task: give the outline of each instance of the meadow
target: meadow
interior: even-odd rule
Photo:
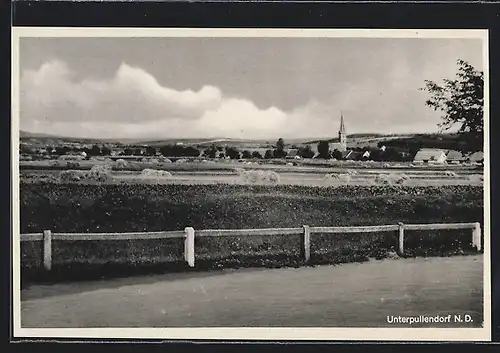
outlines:
[[[126,232],[182,230],[188,225],[197,229],[231,229],[315,226],[348,226],[408,223],[483,222],[483,188],[479,186],[453,185],[434,187],[390,186],[362,186],[348,185],[322,188],[286,185],[202,185],[124,184],[20,183],[21,233],[34,233],[49,229],[53,232]],[[164,240],[125,240],[109,242],[55,241],[53,245],[53,266],[52,277],[76,279],[110,275],[128,275],[135,272],[170,271],[185,270],[182,239]],[[299,252],[300,236],[287,236],[200,238],[196,240],[196,269],[266,266],[274,267],[303,265]],[[397,234],[364,234],[314,235],[311,240],[311,264],[340,263],[384,258],[394,254],[397,243]],[[471,231],[408,232],[406,244],[407,256],[421,256],[462,254],[471,251]],[[23,279],[28,281],[45,278],[40,272],[41,242],[23,242],[21,248]]]

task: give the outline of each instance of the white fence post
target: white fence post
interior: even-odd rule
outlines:
[[[403,255],[404,253],[404,224],[401,222],[398,223],[399,229],[399,240],[398,242],[400,255]]]
[[[194,245],[195,239],[194,241],[195,232],[194,228],[190,227],[186,227],[185,230],[185,237],[184,256],[185,260],[188,264],[190,267],[194,267],[195,263],[195,252]]]
[[[51,270],[52,260],[52,251],[51,238],[52,240],[51,232],[50,230],[46,230],[44,231],[43,232],[43,265],[45,269],[45,270],[49,271]]]
[[[481,245],[481,227],[479,222],[475,222],[475,228],[473,229],[472,236],[472,242],[474,247],[476,247],[477,251],[481,251],[482,246]]]
[[[301,255],[303,259],[307,262],[310,260],[310,227],[307,225],[303,225],[303,231],[301,245]]]

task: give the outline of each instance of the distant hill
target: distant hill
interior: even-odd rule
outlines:
[[[22,139],[47,139],[54,140],[75,141],[99,141],[99,139],[87,138],[83,138],[66,136],[56,135],[46,134],[35,132],[31,132],[27,131],[19,130],[19,138]]]
[[[185,145],[208,146],[213,144],[220,145],[232,145],[253,144],[257,142],[254,140],[235,139],[227,138],[174,138],[172,139],[150,140],[137,141],[134,143],[145,145],[156,146],[173,144],[177,144],[181,143]],[[260,141],[257,143],[265,143],[265,141]]]
[[[22,138],[64,138],[61,136],[57,136],[48,134],[38,133],[33,133],[21,130],[19,132],[19,137]]]
[[[416,134],[412,136],[403,137],[389,140],[381,141],[386,147],[406,148],[412,150],[417,150],[421,148],[432,148],[450,150],[462,150],[470,148],[475,150],[473,146],[477,143],[473,140],[470,140],[466,137],[462,135],[454,133],[448,133],[446,134]]]
[[[382,141],[414,136],[415,135],[404,134],[391,134],[387,135],[374,133],[360,133],[358,134],[353,134],[347,135],[347,143],[348,147],[366,147],[375,145],[379,142]],[[334,143],[339,142],[339,138],[331,138],[329,139],[316,139],[305,142],[304,144],[316,144],[322,141],[326,141],[330,143]]]
[[[207,138],[191,138],[149,139],[113,139],[81,138],[29,132],[20,130],[20,140],[28,144],[36,146],[58,145],[64,143],[99,144],[103,144],[107,143],[134,146],[149,146],[158,147],[166,145],[184,144],[182,145],[204,148],[212,145],[236,147],[240,149],[263,148],[272,148],[276,143],[278,138],[274,139],[240,139],[215,137]],[[418,149],[424,147],[431,148],[458,149],[464,142],[460,140],[458,135],[454,134],[389,134],[387,135],[375,133],[360,133],[347,135],[347,148],[354,148],[366,147],[375,148],[384,144],[387,147],[393,147],[409,149]],[[289,147],[293,145],[298,146],[315,145],[324,140],[331,142],[338,142],[338,138],[323,139],[319,138],[284,138],[285,145]]]
[[[462,150],[468,143],[461,135],[454,133],[429,133],[425,134],[420,133],[416,134],[392,134],[388,135],[378,134],[356,134],[348,135],[347,140],[347,148],[364,148],[362,147],[374,148],[383,146],[409,150],[417,150],[421,148],[428,148],[451,149]],[[306,142],[300,145],[315,145],[323,140],[320,139],[315,139]],[[339,142],[338,138],[323,139],[330,143]]]

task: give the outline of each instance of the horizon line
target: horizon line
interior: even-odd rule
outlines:
[[[149,141],[174,140],[186,139],[193,140],[229,140],[252,141],[262,141],[283,138],[286,142],[286,139],[293,140],[323,140],[338,139],[338,136],[308,136],[302,137],[298,136],[294,137],[278,137],[280,136],[265,138],[257,138],[248,137],[244,138],[236,137],[218,136],[196,137],[189,136],[169,137],[101,137],[81,136],[59,135],[41,132],[36,132],[20,129],[19,133],[26,133],[41,136],[33,136],[33,138],[41,138],[45,137],[48,138],[71,139],[94,140],[136,140],[148,142]],[[454,134],[458,132],[456,131],[445,132],[439,131],[433,132],[408,132],[390,133],[368,132],[360,132],[347,134],[347,136],[358,135],[378,135],[382,137],[387,136],[418,135],[431,135]],[[24,137],[32,137],[30,136],[19,136],[20,139]]]

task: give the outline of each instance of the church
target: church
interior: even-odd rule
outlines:
[[[338,150],[342,152],[346,152],[347,150],[347,136],[345,127],[343,114],[341,113],[340,127],[338,133],[339,142],[333,143],[329,143],[329,148],[330,152],[331,152],[337,149]]]

